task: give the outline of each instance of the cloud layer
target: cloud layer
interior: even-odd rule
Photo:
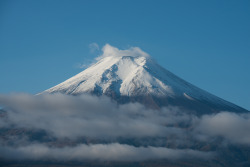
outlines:
[[[175,118],[175,114],[179,111],[175,108],[165,108],[159,111],[147,109],[142,105],[138,103],[133,103],[122,105],[118,105],[106,97],[99,97],[86,95],[78,97],[68,96],[58,94],[56,95],[45,95],[34,98],[33,96],[25,95],[19,95],[4,97],[0,97],[0,100],[7,106],[9,106],[8,115],[8,121],[3,126],[7,127],[13,125],[20,128],[29,128],[45,130],[55,137],[59,138],[63,137],[74,138],[85,136],[85,137],[98,138],[137,137],[135,138],[145,137],[151,137],[149,136],[160,137],[165,136],[173,131],[173,133],[178,133],[178,129],[166,126],[179,122],[184,122],[189,121],[186,119],[192,119],[186,115]]]
[[[3,154],[3,158],[12,159],[11,157],[16,157],[17,160],[23,160],[21,159],[32,160],[39,160],[43,159],[50,160],[64,160],[62,161],[77,160],[79,161],[84,160],[95,160],[118,161],[141,161],[145,160],[166,159],[176,160],[179,159],[189,159],[194,158],[209,159],[214,155],[210,152],[206,152],[196,151],[189,149],[180,150],[176,149],[171,149],[163,147],[135,147],[130,145],[115,143],[111,144],[90,144],[92,145],[81,144],[77,146],[71,147],[55,148],[57,147],[50,147],[40,144],[33,144],[26,146],[22,146],[17,148],[5,147],[1,147],[0,150]]]
[[[158,110],[149,109],[138,103],[132,103],[120,105],[105,96],[99,97],[89,95],[77,96],[68,96],[60,94],[35,96],[24,94],[16,95],[0,95],[0,106],[4,107],[5,111],[1,111],[0,116],[0,132],[4,137],[0,137],[0,157],[8,159],[14,159],[18,157],[21,159],[47,159],[70,160],[94,160],[127,161],[139,161],[157,159],[171,159],[198,158],[208,159],[212,157],[216,154],[213,150],[205,150],[201,147],[197,147],[197,142],[200,145],[220,145],[214,142],[217,137],[222,143],[250,145],[250,113],[238,114],[226,112],[198,117],[194,115],[190,115],[177,107],[162,108]]]
[[[210,137],[212,137],[217,136],[222,137],[228,141],[229,142],[239,144],[245,144],[250,145],[250,115],[249,113],[243,114],[239,114],[227,112],[223,112],[213,115],[206,115],[202,117],[196,129],[198,131]]]

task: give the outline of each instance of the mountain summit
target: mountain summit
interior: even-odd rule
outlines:
[[[107,44],[103,48],[103,54],[97,58],[97,62],[78,74],[67,80],[41,93],[61,93],[71,95],[80,95],[86,93],[98,95],[105,95],[109,96],[120,103],[133,102],[139,102],[144,104],[147,106],[155,108],[171,105],[182,107],[200,113],[215,112],[223,110],[232,111],[244,111],[244,109],[204,91],[178,77],[162,67],[153,60],[152,60],[150,56],[137,47],[133,47],[127,50],[120,50]]]

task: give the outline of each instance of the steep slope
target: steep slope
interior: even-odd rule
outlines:
[[[100,57],[98,62],[75,76],[58,85],[47,90],[42,93],[61,93],[71,95],[80,95],[86,93],[98,95],[108,95],[120,103],[133,102],[139,102],[151,107],[156,108],[169,105],[176,105],[195,111],[200,111],[197,113],[215,112],[220,110],[239,111],[243,111],[245,110],[237,106],[196,87],[193,85],[183,80],[159,65],[153,60],[151,59],[149,55],[138,48],[132,48],[129,50],[119,50],[107,44],[103,49],[103,55]]]

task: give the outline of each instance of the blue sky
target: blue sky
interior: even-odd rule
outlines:
[[[20,1],[14,0],[0,0],[0,93],[25,92],[35,94],[59,83],[83,70],[78,68],[79,64],[88,64],[97,56],[97,52],[91,54],[89,46],[92,42],[102,46],[107,43],[125,50],[131,46],[137,46],[151,55],[161,65],[175,74],[201,88],[238,105],[250,109],[250,20],[250,0],[225,1],[201,0],[194,1],[178,0],[169,1],[165,0],[160,1],[132,0],[122,1],[84,0],[80,1],[50,0],[24,0]]]

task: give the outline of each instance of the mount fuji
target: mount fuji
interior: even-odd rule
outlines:
[[[209,93],[185,81],[159,65],[146,53],[136,46],[126,50],[120,50],[107,44],[103,48],[103,54],[97,58],[97,62],[73,77],[35,96],[26,94],[5,96],[0,96],[0,104],[7,107],[0,109],[0,165],[11,166],[42,166],[69,166],[114,167],[118,166],[157,167],[162,166],[185,167],[207,167],[216,166],[221,167],[250,166],[250,137],[249,133],[250,121],[249,111]]]
[[[119,103],[138,102],[153,108],[158,108],[171,105],[182,107],[198,114],[202,114],[221,111],[224,110],[237,112],[246,111],[246,110],[211,94],[185,81],[159,65],[146,53],[136,46],[127,50],[120,50],[108,44],[103,47],[103,54],[97,58],[97,62],[78,74],[67,80],[39,94],[52,93],[60,93],[70,95],[92,94],[100,96],[101,95],[105,95],[110,97]]]

